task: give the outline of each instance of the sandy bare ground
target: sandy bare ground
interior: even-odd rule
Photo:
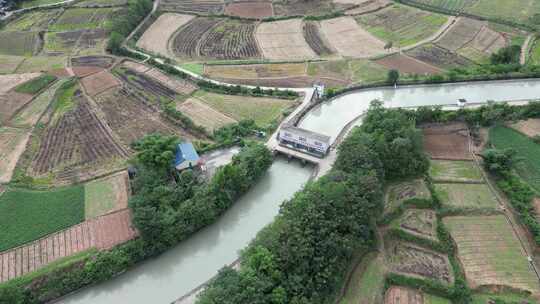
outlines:
[[[268,59],[283,60],[292,60],[311,59],[316,58],[316,54],[309,46],[305,40],[303,34],[303,21],[300,19],[290,19],[281,21],[260,23],[256,31],[256,38],[262,50],[264,57]]]
[[[385,43],[372,35],[364,29],[351,17],[341,17],[338,18],[321,21],[321,32],[329,43],[337,50],[339,54],[345,57],[362,58],[367,58],[386,53],[384,49]]]
[[[131,223],[131,213],[129,209],[124,210],[93,219],[52,234],[46,237],[16,248],[6,251],[0,253],[0,283],[19,277],[25,274],[39,269],[57,260],[92,248],[102,249],[109,249],[136,237],[138,233]]]
[[[189,95],[190,94],[197,89],[196,85],[186,80],[176,78],[167,75],[155,68],[146,72],[145,74],[151,77],[160,82],[171,89],[181,94],[185,94]]]
[[[20,84],[32,79],[41,75],[41,73],[27,73],[23,74],[14,74],[0,75],[0,94],[2,94],[6,93]]]
[[[540,134],[540,119],[536,118],[538,119],[530,119],[522,121],[520,121],[516,123],[511,125],[511,127],[517,130],[530,137],[539,136]]]
[[[24,151],[30,135],[30,131],[28,130],[15,129],[7,127],[0,128],[0,183],[6,183],[10,181],[15,167],[18,160]]]
[[[167,56],[168,54],[168,41],[175,31],[195,17],[194,16],[174,13],[165,13],[158,18],[144,33],[138,41],[136,45],[151,52]]]
[[[207,130],[211,131],[232,123],[237,122],[233,118],[229,117],[214,109],[195,98],[190,98],[184,102],[177,105],[176,109],[183,113],[189,117],[193,120],[195,124],[205,127]]]
[[[105,91],[109,89],[120,85],[120,81],[115,77],[107,70],[102,71],[83,78],[81,81],[83,86],[86,91],[90,96],[94,96]]]

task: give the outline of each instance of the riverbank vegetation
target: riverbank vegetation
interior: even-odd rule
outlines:
[[[343,280],[343,276],[353,253],[375,247],[374,219],[381,215],[384,206],[382,186],[385,182],[406,176],[421,176],[427,172],[428,162],[422,151],[421,134],[415,128],[414,121],[409,120],[405,112],[385,109],[378,103],[373,103],[362,126],[355,129],[339,148],[338,158],[332,171],[318,180],[307,185],[290,200],[284,203],[276,221],[262,231],[242,253],[242,266],[238,272],[226,267],[203,293],[198,302],[204,304],[223,303],[328,303],[335,295]],[[406,164],[395,172],[391,172],[396,164]]]

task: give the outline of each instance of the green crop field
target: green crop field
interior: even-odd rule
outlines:
[[[368,31],[377,37],[385,41],[394,43],[394,46],[408,46],[427,38],[434,34],[447,21],[447,17],[443,15],[433,13],[402,5],[393,5],[388,8],[369,14],[359,16],[356,20]]]
[[[353,273],[342,300],[339,304],[373,303],[377,303],[382,301],[382,293],[384,285],[384,276],[385,270],[383,258],[374,253],[368,253],[362,260],[361,264],[357,266]]]
[[[46,235],[79,223],[84,221],[84,186],[73,186],[47,191],[37,191],[17,189],[8,189],[0,198],[0,251],[15,247],[37,239]]]
[[[280,117],[285,109],[292,105],[292,101],[288,100],[273,98],[252,97],[228,95],[211,93],[203,91],[198,91],[193,95],[208,105],[216,110],[237,120],[251,119],[255,121],[256,124],[262,127],[266,127],[272,122]]]
[[[483,181],[481,170],[474,162],[470,161],[460,161],[438,160],[431,160],[431,164],[429,172],[430,176],[436,181]]]
[[[472,209],[481,208],[479,209],[488,208],[497,208],[497,202],[495,197],[486,184],[462,184],[450,183],[448,184],[435,184],[435,190],[443,205],[451,207],[462,208],[474,208]]]
[[[46,87],[51,83],[57,79],[55,76],[46,74],[39,77],[35,78],[20,85],[15,88],[15,91],[20,93],[35,94],[39,92]]]
[[[501,301],[505,301],[505,303],[519,303],[536,304],[540,303],[540,302],[532,297],[524,295],[512,294],[507,293],[499,294],[486,294],[480,293],[482,294],[473,294],[472,299],[472,304],[482,304],[491,303],[497,300]]]
[[[530,60],[531,63],[534,64],[540,64],[540,39],[537,39],[531,51]]]
[[[369,60],[361,59],[356,60],[352,60],[349,62],[349,66],[351,73],[351,79],[353,83],[366,83],[378,81],[386,80],[388,71],[388,68],[376,63]]]
[[[517,171],[522,178],[538,191],[540,191],[540,144],[535,143],[534,141],[525,135],[513,129],[501,126],[497,126],[490,129],[489,136],[490,142],[497,148],[502,149],[511,148],[517,151],[519,158],[520,156],[523,160],[517,167]]]
[[[28,1],[22,1],[20,5],[20,7],[24,8],[37,7],[35,6],[47,5],[57,3],[61,1],[59,0],[30,0]]]

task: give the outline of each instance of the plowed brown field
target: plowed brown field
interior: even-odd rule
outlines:
[[[115,77],[107,70],[103,70],[103,71],[90,75],[86,77],[82,78],[81,82],[87,94],[94,96],[105,91],[109,89],[120,85],[120,81]]]
[[[390,69],[394,69],[398,70],[403,73],[416,74],[438,74],[442,72],[442,70],[436,67],[408,56],[400,54],[392,55],[375,61],[375,62],[384,66]]]
[[[442,125],[433,125],[423,128],[424,138],[424,147],[427,153],[434,159],[465,160],[471,160],[472,156],[469,150],[469,144],[468,129],[466,125],[461,123],[456,124]]]

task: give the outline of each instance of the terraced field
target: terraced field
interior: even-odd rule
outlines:
[[[179,57],[198,57],[198,51],[197,47],[200,39],[205,33],[222,21],[222,19],[210,18],[205,17],[201,17],[192,20],[184,26],[179,30],[174,38],[173,38],[171,47],[175,55]]]
[[[268,59],[283,60],[298,60],[311,59],[316,57],[316,53],[311,48],[305,40],[303,33],[303,21],[300,19],[291,19],[287,20],[261,23],[257,28],[256,33],[256,38],[259,43],[263,56]]]
[[[208,58],[225,59],[257,58],[261,56],[254,34],[256,26],[255,22],[235,20],[228,20],[217,25],[207,32],[199,42],[199,56]]]
[[[13,171],[20,156],[23,153],[30,134],[27,130],[24,130],[6,127],[0,127],[0,183],[6,183],[10,181],[12,176]]]
[[[406,201],[412,199],[430,199],[431,195],[424,181],[420,179],[417,180],[400,182],[395,184],[390,185],[387,190],[385,200],[385,213],[393,211]]]
[[[450,182],[483,182],[481,170],[474,162],[470,161],[458,161],[436,160],[432,160],[429,172],[434,181],[439,182],[449,181]]]
[[[0,54],[19,56],[30,56],[36,54],[39,50],[41,46],[41,42],[39,36],[37,32],[8,31],[0,31],[0,41],[3,41],[0,45]]]
[[[435,185],[435,189],[443,205],[449,207],[471,209],[495,209],[498,205],[497,201],[494,195],[486,184],[472,184],[440,183]]]
[[[392,6],[373,13],[359,16],[356,19],[364,28],[378,38],[388,42],[392,42],[396,45],[402,47],[408,46],[423,40],[431,36],[441,28],[447,21],[447,17],[443,15],[428,12],[402,5],[392,5]]]
[[[168,41],[177,30],[194,18],[194,16],[181,14],[169,13],[165,13],[160,16],[143,34],[137,42],[136,46],[145,49],[154,53],[169,56]]]
[[[174,0],[164,0],[160,2],[160,7],[163,11],[180,12],[186,12],[206,14],[212,14],[216,15],[223,12],[224,2],[221,0],[184,0],[180,1]]]
[[[321,36],[320,29],[318,24],[314,22],[306,22],[303,29],[305,39],[309,45],[315,52],[319,56],[332,54],[334,52],[328,44]]]
[[[233,2],[227,4],[225,8],[225,14],[235,16],[246,18],[262,19],[264,18],[273,16],[272,2]]]
[[[51,25],[49,27],[48,31],[69,31],[86,29],[103,28],[106,24],[114,11],[114,9],[108,8],[94,8],[90,9],[84,8],[71,8],[64,11],[60,17]]]
[[[461,123],[453,123],[455,124],[443,125],[434,125],[423,128],[424,138],[424,150],[434,159],[461,160],[472,160],[472,156],[469,150],[469,146],[468,129],[466,125]]]
[[[203,102],[196,98],[190,98],[183,102],[178,102],[176,108],[179,111],[190,118],[196,125],[202,126],[208,130],[208,131],[212,131],[220,128],[228,124],[232,124],[236,122],[236,120],[230,117],[225,115],[209,106]]]
[[[472,288],[483,286],[507,286],[524,290],[534,293],[538,293],[540,287],[537,279],[527,260],[526,254],[522,251],[521,246],[511,226],[503,215],[496,215],[492,216],[460,216],[443,218],[443,222],[450,232],[452,237],[457,244],[459,258],[464,267],[467,279]]]
[[[453,52],[446,49],[440,47],[434,44],[427,44],[420,46],[406,52],[406,54],[414,58],[440,68],[444,69],[448,69],[467,66],[472,64],[473,62],[466,58]]]

